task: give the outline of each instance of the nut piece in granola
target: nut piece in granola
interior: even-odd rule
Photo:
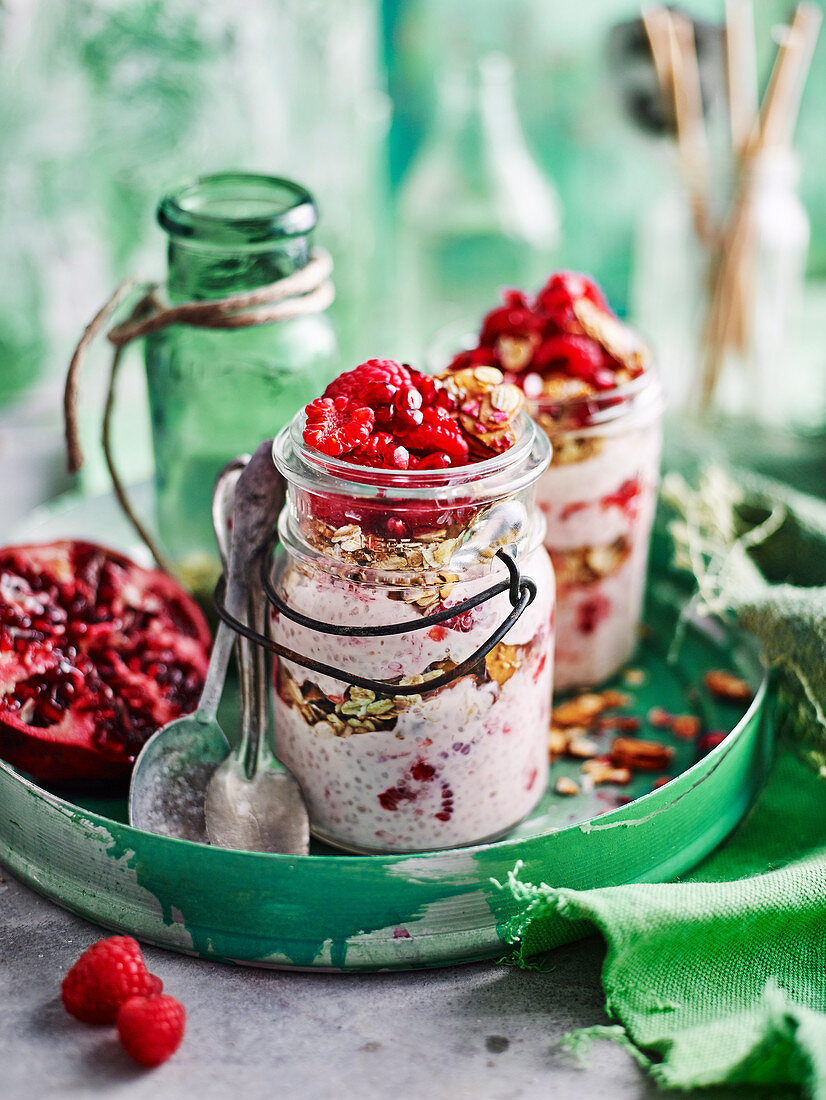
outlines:
[[[651,365],[651,353],[637,333],[609,312],[601,308],[584,296],[574,300],[573,305],[574,312],[585,333],[600,344],[610,356],[619,362],[635,377]]]
[[[565,727],[577,726],[586,727],[604,710],[611,704],[606,704],[602,694],[590,693],[583,693],[555,706],[552,712],[553,725]]]
[[[581,770],[594,786],[606,783],[613,783],[619,785],[628,785],[631,780],[631,771],[625,767],[615,767],[611,762],[601,758],[584,761]]]
[[[632,738],[618,737],[613,741],[610,754],[612,763],[617,767],[625,767],[632,770],[653,771],[662,771],[668,768],[674,756],[674,749],[658,742],[642,740]]]
[[[548,745],[549,749],[549,755],[551,762],[566,752],[569,740],[569,731],[552,725],[550,728]]]
[[[501,687],[511,678],[518,669],[521,663],[518,648],[500,641],[486,656],[485,663],[488,675]]]
[[[561,776],[556,780],[555,787],[556,793],[565,796],[574,796],[578,794],[580,789],[578,785],[572,778]]]
[[[458,403],[460,425],[469,443],[471,458],[485,458],[508,449],[516,440],[513,422],[525,406],[525,398],[520,388],[504,381],[504,375],[496,367],[478,366],[464,369],[443,376],[446,388]]]

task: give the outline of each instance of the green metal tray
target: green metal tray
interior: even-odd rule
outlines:
[[[772,694],[757,652],[747,637],[720,621],[690,621],[676,664],[665,657],[688,589],[664,564],[664,546],[656,542],[644,636],[634,666],[645,670],[645,684],[629,688],[620,677],[613,685],[634,695],[627,711],[644,717],[652,705],[700,715],[705,728],[732,731],[716,749],[698,761],[693,744],[673,737],[675,779],[652,792],[651,776],[637,775],[629,788],[599,787],[570,799],[555,795],[551,787],[534,813],[505,839],[493,844],[411,856],[347,856],[319,846],[307,857],[228,851],[157,836],[127,826],[125,801],[68,801],[41,788],[0,761],[0,858],[20,879],[59,904],[103,926],[131,933],[148,943],[206,957],[263,966],[357,970],[396,969],[453,964],[500,956],[506,951],[505,928],[518,909],[510,892],[497,887],[521,860],[523,879],[579,888],[668,880],[688,870],[721,842],[740,821],[767,773],[773,747]],[[19,537],[84,536],[135,550],[110,497],[91,500],[72,498],[33,517]],[[713,701],[701,687],[703,672],[712,667],[734,668],[757,689],[749,709]],[[574,761],[554,764],[551,778],[579,773]]]

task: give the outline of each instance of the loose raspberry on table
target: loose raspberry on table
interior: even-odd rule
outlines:
[[[328,397],[318,398],[305,407],[306,423],[303,434],[305,442],[326,454],[335,457],[350,453],[365,443],[371,434],[375,421],[375,415],[372,409],[354,399],[341,395],[332,398]]]
[[[152,1068],[164,1062],[178,1049],[184,1036],[186,1016],[183,1006],[172,996],[164,995],[155,997],[133,996],[122,1005],[117,1015],[117,1029],[121,1043],[128,1054],[141,1065]]]
[[[138,943],[132,936],[115,936],[97,942],[85,951],[64,977],[61,987],[61,996],[64,1006],[71,1015],[84,1022],[94,1024],[114,1023],[120,1006],[128,999],[137,995],[154,996],[162,992],[162,981],[148,972]]]

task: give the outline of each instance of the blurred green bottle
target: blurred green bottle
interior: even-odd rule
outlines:
[[[158,529],[162,542],[184,578],[197,587],[207,584],[216,565],[210,506],[213,483],[221,467],[236,454],[253,451],[262,439],[275,435],[299,408],[318,395],[335,372],[336,342],[329,318],[323,313],[236,330],[217,330],[179,325],[166,328],[146,340],[146,367],[154,449]],[[215,299],[255,289],[292,273],[306,264],[317,219],[316,204],[307,189],[287,180],[255,174],[227,173],[199,177],[161,199],[157,220],[169,236],[167,293],[171,303]]]
[[[440,88],[436,122],[432,133],[411,166],[400,194],[399,270],[401,338],[405,352],[418,361],[438,330],[463,322],[475,328],[482,314],[494,305],[499,288],[507,285],[536,290],[551,269],[559,249],[561,216],[555,188],[539,169],[525,141],[515,104],[512,65],[504,55],[488,53],[472,67],[450,69]]]

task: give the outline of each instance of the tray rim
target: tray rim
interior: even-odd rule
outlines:
[[[92,823],[107,828],[114,826],[125,834],[156,837],[162,841],[177,846],[222,854],[231,851],[235,856],[302,866],[348,866],[363,867],[389,863],[394,865],[405,860],[425,860],[445,857],[451,854],[472,856],[482,851],[496,850],[503,852],[545,840],[548,836],[581,830],[583,826],[607,825],[625,816],[631,808],[636,808],[650,801],[658,802],[660,793],[669,790],[676,781],[702,773],[700,781],[716,769],[736,741],[763,709],[769,689],[770,670],[765,668],[760,683],[747,708],[722,742],[710,752],[656,790],[651,790],[627,803],[607,810],[596,816],[535,835],[504,838],[497,841],[458,847],[412,852],[361,855],[341,852],[328,855],[294,855],[219,848],[200,842],[153,833],[102,815],[45,789],[0,758],[0,768],[36,797],[41,798],[64,812],[81,814]],[[682,793],[676,801],[686,796]]]

